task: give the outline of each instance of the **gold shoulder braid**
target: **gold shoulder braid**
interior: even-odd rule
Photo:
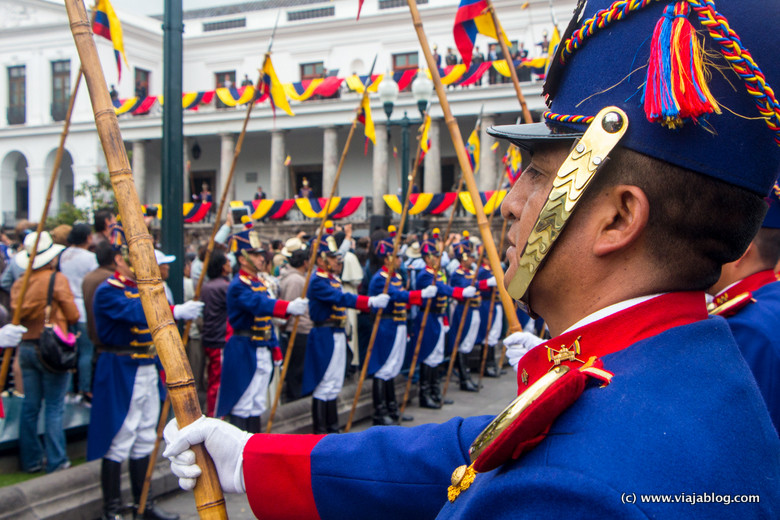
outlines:
[[[523,453],[531,449],[544,439],[554,420],[578,399],[584,390],[589,379],[593,378],[601,382],[602,388],[610,383],[613,374],[603,369],[601,361],[592,356],[580,369],[573,369],[565,365],[555,366],[512,401],[480,434],[472,444],[469,450],[471,464],[460,466],[454,470],[448,490],[448,500],[452,502],[473,483],[478,473],[490,471],[513,459],[517,459]]]

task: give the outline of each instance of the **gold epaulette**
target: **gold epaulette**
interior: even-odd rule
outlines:
[[[108,278],[107,281],[110,285],[116,288],[121,289],[125,289],[125,285],[121,282],[120,281],[113,278]]]
[[[328,274],[323,272],[319,272],[314,273],[318,276],[325,279],[329,278]]]
[[[239,280],[243,283],[249,286],[253,285],[252,284],[252,281],[247,277],[243,275],[239,275]]]
[[[752,292],[747,292],[740,294],[720,305],[715,305],[713,302],[708,305],[708,311],[710,315],[727,317],[735,314],[750,303],[755,301],[752,296]]]

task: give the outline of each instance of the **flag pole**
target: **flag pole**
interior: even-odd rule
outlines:
[[[75,100],[81,81],[83,73],[80,67],[69,102],[63,128],[61,132],[59,145],[55,157],[50,177],[44,206],[36,230],[36,235],[32,251],[37,251],[41,234],[43,230],[50,206],[53,192],[63,158],[65,142],[69,131]],[[24,300],[33,268],[32,269],[34,253],[29,259],[28,264],[23,275],[19,294],[15,304],[12,320],[12,324],[19,325],[21,320],[22,303]],[[4,388],[6,382],[12,355],[14,349],[10,347],[4,349],[0,371],[0,391]]]
[[[322,211],[322,217],[318,229],[315,241],[309,256],[309,263],[301,296],[305,298],[307,293],[314,265],[316,261],[318,246],[323,234],[325,224],[331,210],[331,202],[335,194],[343,167],[358,121],[363,104],[368,99],[368,89],[378,56],[375,57],[364,86],[363,92],[350,128],[326,204]],[[272,407],[269,416],[266,433],[270,433],[286,377],[299,324],[300,316],[296,316],[293,325],[283,363],[282,369]]]
[[[394,238],[390,265],[388,268],[388,275],[385,281],[382,294],[387,294],[390,283],[395,274],[395,261],[400,245],[402,234],[408,213],[411,193],[411,188],[414,183],[419,167],[422,142],[421,136],[418,136],[418,144],[412,172],[408,179],[407,190],[404,196],[404,203],[401,216],[396,235]],[[364,381],[366,377],[369,363],[377,335],[378,329],[383,313],[383,309],[378,309],[376,313],[367,349],[358,382],[348,420],[345,429],[345,433],[349,432],[351,428]],[[414,372],[410,372],[409,380],[410,382]],[[423,124],[424,126],[427,114],[423,118]],[[392,305],[391,301],[388,305]]]
[[[131,260],[136,273],[140,297],[158,354],[166,372],[168,390],[179,426],[187,426],[202,416],[191,369],[162,286],[159,269],[155,260],[153,240],[144,223],[140,205],[118,123],[108,92],[84,5],[81,0],[66,0],[65,4],[72,32],[89,90],[98,133],[104,150],[113,188],[126,234]],[[198,512],[202,519],[226,519],[227,515],[222,491],[213,462],[202,445],[192,447],[203,474],[197,481],[194,491]]]
[[[508,66],[513,85],[516,92],[517,97],[522,109],[524,123],[528,124],[534,122],[528,108],[527,103],[521,89],[513,60],[509,52],[504,32],[498,18],[491,0],[486,0],[487,10],[489,11],[496,29],[497,38],[506,62]]]
[[[456,121],[452,114],[440,76],[435,64],[416,4],[416,0],[407,0],[413,22],[422,50],[431,73],[444,118],[450,133],[457,156],[477,214],[477,222],[491,267],[496,277],[501,300],[505,308],[510,308],[513,304],[512,300],[504,286],[504,274],[487,221],[471,167],[467,158],[463,141]],[[516,316],[507,315],[510,331],[514,332],[522,329]]]

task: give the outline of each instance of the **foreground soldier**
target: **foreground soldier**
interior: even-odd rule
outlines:
[[[737,261],[724,265],[720,280],[709,290],[714,296],[711,314],[725,317],[741,351],[757,382],[768,408],[776,429],[780,429],[780,336],[777,329],[780,324],[780,285],[774,267],[780,259],[780,187],[776,184],[769,198],[770,208],[760,230],[742,257]]]
[[[531,150],[533,160],[504,201],[501,213],[510,220],[507,280],[508,292],[546,320],[553,338],[525,354],[518,367],[519,402],[469,447],[492,418],[477,417],[412,428],[377,428],[347,436],[248,435],[220,422],[203,418],[179,432],[174,421],[168,425],[166,455],[175,457],[171,468],[190,487],[199,473],[187,446],[202,441],[213,457],[224,490],[246,492],[258,518],[638,518],[776,518],[780,507],[780,443],[759,392],[724,319],[708,318],[703,291],[716,282],[722,265],[740,257],[760,225],[766,206],[764,200],[780,167],[778,104],[767,84],[780,84],[780,70],[773,38],[780,11],[758,0],[719,2],[717,15],[712,2],[692,1],[668,6],[653,2],[621,2],[612,14],[608,1],[589,1],[565,34],[549,74],[546,89],[552,103],[549,124],[495,128],[490,131]],[[686,98],[644,113],[637,87],[645,84],[650,50],[684,52],[693,42],[669,44],[669,38],[696,37],[696,30],[704,34],[708,59],[721,70],[711,75],[710,96],[725,108],[707,117]],[[659,73],[684,69],[661,85],[678,86],[690,70],[677,55],[674,67],[650,62]],[[717,45],[730,40],[724,52],[740,54],[738,66],[750,85],[733,74]],[[683,83],[689,98],[704,87]],[[756,111],[755,100],[770,104]]]
[[[122,462],[129,459],[129,471],[132,491],[136,506],[139,502],[150,455],[157,436],[156,431],[160,413],[160,402],[164,394],[159,382],[157,356],[153,349],[152,338],[142,306],[123,231],[118,225],[113,231],[114,238],[116,273],[97,287],[93,300],[95,324],[101,347],[95,370],[93,386],[93,398],[88,431],[87,460],[102,459],[101,479],[104,507],[103,518],[113,520],[122,517],[120,479]],[[174,319],[190,320],[197,318],[202,311],[203,303],[191,301],[172,307]],[[149,519],[177,519],[178,515],[168,514],[148,501],[143,517]]]

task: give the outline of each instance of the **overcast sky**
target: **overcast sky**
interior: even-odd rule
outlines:
[[[163,14],[164,10],[164,0],[111,0],[111,4],[118,10],[132,12],[149,15]],[[183,10],[197,9],[200,8],[241,3],[244,0],[183,0]]]

